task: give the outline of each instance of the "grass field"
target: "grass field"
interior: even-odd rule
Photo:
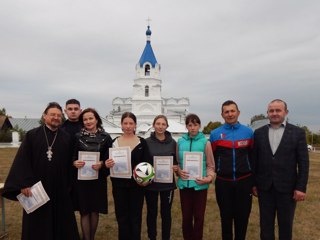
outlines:
[[[312,152],[310,155],[310,174],[306,201],[298,203],[295,217],[294,232],[294,240],[320,240],[320,215],[319,217],[320,201],[319,187],[320,179],[320,152]],[[221,239],[221,233],[219,213],[215,198],[213,185],[211,185],[209,191],[205,220],[204,235],[204,240],[216,240]],[[8,235],[7,239],[17,240],[21,238],[21,221],[22,209],[17,202],[6,200],[5,202],[6,228]],[[110,194],[111,187],[109,187],[108,203],[109,205],[109,214],[105,215],[100,215],[100,221],[96,236],[96,239],[110,240],[117,239],[117,226],[115,218],[112,195]],[[173,220],[172,229],[172,239],[178,240],[182,239],[181,226],[181,213],[178,189],[175,193],[172,211]],[[17,149],[7,148],[0,148],[0,182],[4,182]],[[253,202],[253,206],[248,227],[247,240],[255,240],[259,239],[259,228],[257,200],[256,197]],[[142,233],[142,239],[147,239],[145,219],[145,208],[144,215]],[[160,226],[160,218],[157,226]],[[77,213],[77,218],[79,223],[79,217]],[[161,233],[159,227],[158,234]],[[108,186],[111,186],[110,181]]]

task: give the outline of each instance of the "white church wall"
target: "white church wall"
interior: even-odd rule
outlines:
[[[162,98],[162,81],[160,77],[161,66],[157,63],[152,68],[152,64],[148,61],[158,62],[154,59],[145,58],[149,60],[142,59],[145,61],[141,67],[139,62],[135,67],[136,77],[133,81],[133,92],[132,97],[126,98],[115,98],[113,102],[113,110],[107,117],[108,120],[120,127],[121,114],[126,111],[133,112],[137,117],[137,128],[140,132],[137,134],[145,135],[147,130],[151,127],[154,117],[160,114],[163,114],[167,116],[168,120],[173,121],[177,123],[176,128],[172,131],[178,139],[181,135],[180,133],[186,132],[181,130],[184,125],[185,117],[189,109],[189,98],[176,98],[172,97],[166,98]],[[150,65],[150,69],[145,70],[146,65]],[[147,35],[147,41],[150,41],[150,35]],[[146,50],[152,50],[148,44]],[[146,95],[146,91],[149,91],[148,97]],[[148,86],[148,90],[146,90],[146,86]]]

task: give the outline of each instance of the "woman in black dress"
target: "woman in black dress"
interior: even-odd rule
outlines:
[[[91,166],[93,170],[98,171],[98,179],[90,180],[80,180],[76,176],[74,187],[74,200],[75,210],[80,211],[81,221],[81,227],[84,240],[93,240],[95,235],[99,220],[99,213],[107,214],[108,210],[107,193],[107,183],[106,178],[109,174],[109,170],[104,167],[104,163],[109,154],[109,149],[112,145],[112,140],[109,134],[104,131],[102,127],[102,121],[95,109],[87,108],[80,115],[79,120],[83,123],[83,127],[80,132],[76,136],[76,141],[73,165],[78,169],[85,167],[85,162],[79,159],[79,151],[98,152],[100,153],[100,161]]]

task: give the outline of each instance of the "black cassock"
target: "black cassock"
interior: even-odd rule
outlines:
[[[70,136],[64,131],[59,129],[57,133],[56,139],[52,147],[53,154],[51,161],[48,160],[47,153],[48,147],[44,130],[45,129],[49,144],[50,146],[54,140],[55,133],[50,130],[46,127],[41,126],[32,130],[28,131],[17,153],[5,183],[3,197],[13,200],[17,200],[17,196],[22,188],[30,187],[40,180],[50,199],[48,202],[33,212],[28,214],[23,210],[22,239],[30,239],[35,240],[39,239],[48,240],[68,240],[79,239],[76,220],[73,210],[70,194],[70,174],[72,166],[72,150],[70,144]]]

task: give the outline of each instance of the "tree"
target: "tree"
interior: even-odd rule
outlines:
[[[217,121],[215,122],[211,122],[211,121],[207,124],[208,125],[204,127],[203,132],[205,134],[210,134],[211,131],[221,126],[222,124],[222,123]]]
[[[299,124],[297,124],[297,126],[305,130],[306,136],[306,138],[307,144],[316,145],[314,144],[319,144],[320,142],[320,135],[318,135],[314,133],[310,130],[309,129],[307,126],[303,126]]]
[[[258,114],[260,115],[254,115],[251,119],[250,125],[251,124],[256,121],[266,119],[268,119],[268,117],[263,114]]]
[[[6,116],[6,110],[7,109],[4,108],[0,109],[0,116]]]

